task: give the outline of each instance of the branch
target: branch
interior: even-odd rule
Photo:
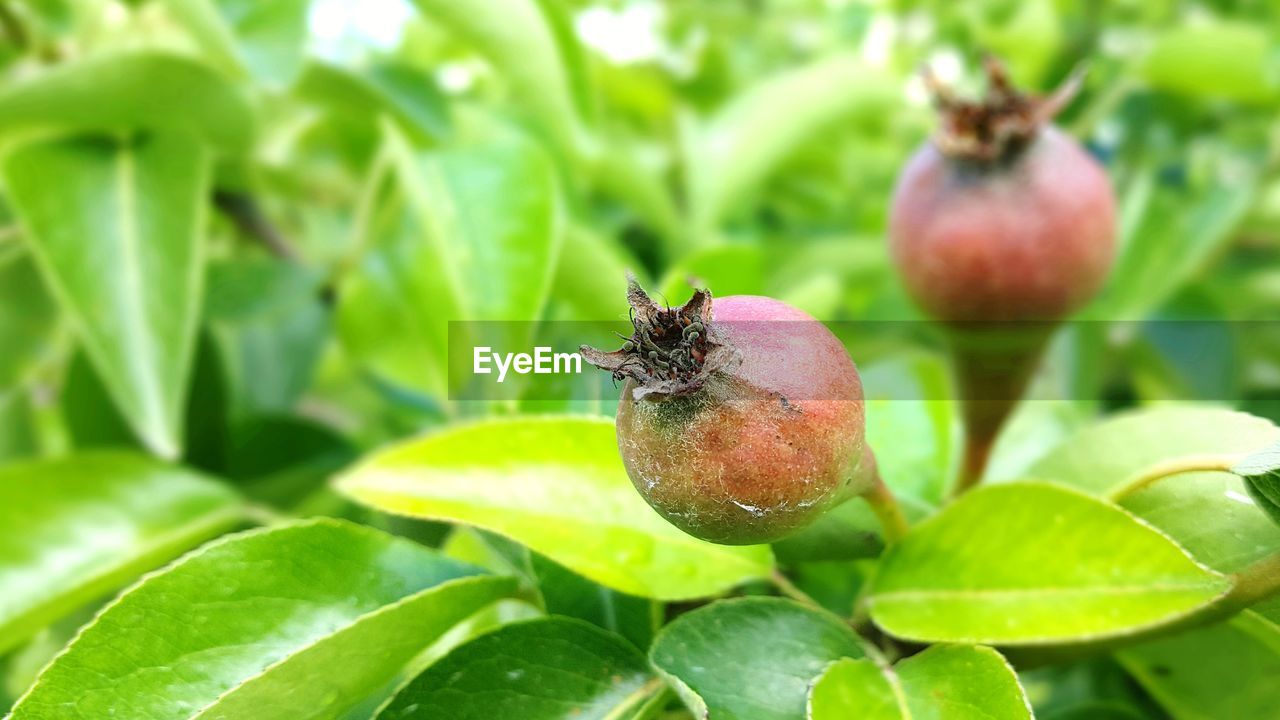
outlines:
[[[223,190],[216,190],[213,198],[215,207],[230,219],[240,233],[259,241],[276,257],[291,261],[299,261],[299,255],[286,238],[264,213],[256,200],[252,196],[245,193]]]

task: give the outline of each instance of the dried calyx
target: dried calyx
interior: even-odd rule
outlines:
[[[988,83],[986,96],[978,101],[958,99],[927,67],[923,72],[923,77],[942,118],[942,125],[934,140],[943,153],[950,157],[988,163],[1007,159],[1015,155],[1035,138],[1041,127],[1048,123],[1070,102],[1080,89],[1083,73],[1078,69],[1057,90],[1043,97],[1024,94],[1014,88],[1003,65],[996,59],[989,57],[983,59]]]
[[[706,289],[696,290],[690,300],[678,308],[662,307],[652,300],[633,277],[629,277],[628,293],[633,331],[631,337],[621,336],[624,341],[619,351],[607,352],[585,345],[580,348],[581,356],[595,366],[610,372],[616,380],[633,380],[635,400],[648,396],[663,397],[689,394],[699,389],[711,373],[728,367],[734,363],[737,353],[717,331],[711,320],[712,296]]]

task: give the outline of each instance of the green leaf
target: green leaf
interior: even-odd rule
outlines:
[[[1246,486],[1255,503],[1275,521],[1280,524],[1280,444],[1277,444],[1249,456],[1234,466],[1231,471],[1245,480]]]
[[[0,462],[33,455],[39,450],[39,439],[37,435],[37,423],[31,397],[26,392],[0,392]]]
[[[155,719],[210,718],[270,720],[335,718],[386,686],[412,658],[467,616],[513,592],[510,579],[474,575],[477,571],[410,542],[347,523],[327,520],[247,533],[211,544],[161,573],[149,577],[108,606],[44,672],[13,712],[13,720],[103,718],[127,706],[130,715]]]
[[[773,561],[767,546],[731,547],[704,542],[678,531],[649,508],[628,480],[617,451],[613,422],[603,419],[546,416],[491,420],[453,428],[376,453],[339,479],[337,488],[353,499],[386,512],[469,524],[506,536],[604,586],[635,595],[670,600],[697,598],[722,592],[746,580],[768,576]]]
[[[438,141],[448,136],[452,127],[446,99],[436,86],[432,77],[407,66],[379,63],[360,75],[342,67],[313,61],[306,66],[294,91],[301,97],[321,105],[352,120],[374,125],[380,111],[394,118],[410,137],[421,142],[432,140]]]
[[[1204,22],[1171,28],[1160,32],[1142,63],[1141,72],[1146,81],[1158,89],[1202,98],[1223,98],[1256,104],[1274,103],[1280,93],[1274,70],[1274,39],[1264,27],[1242,21],[1238,22]]]
[[[611,590],[591,581],[536,553],[530,553],[529,563],[543,600],[543,606],[548,614],[579,618],[625,638],[639,648],[647,650],[661,621],[662,605],[651,600]]]
[[[842,53],[766,79],[736,98],[703,126],[690,128],[685,138],[688,196],[697,229],[704,234],[708,231],[800,145],[813,139],[834,124],[858,115],[872,116],[902,107],[899,81],[875,70],[858,57]]]
[[[1214,720],[1221,718],[1262,718],[1272,716],[1280,705],[1280,687],[1275,680],[1280,674],[1280,622],[1247,610],[1225,623],[1184,633],[1120,651],[1117,656],[1131,675],[1175,717]]]
[[[654,666],[681,685],[680,690],[696,715],[721,720],[794,720],[804,716],[808,689],[830,663],[841,658],[861,658],[866,654],[858,636],[840,618],[782,599],[757,597],[718,602],[678,617],[659,634],[649,655]]]
[[[189,471],[164,465],[140,456],[121,453],[90,453],[49,461],[29,461],[0,467],[0,586],[6,589],[0,600],[0,654],[57,619],[206,540],[233,528],[243,519],[239,498],[224,486]]]
[[[1252,452],[1280,440],[1280,429],[1263,419],[1229,410],[1187,406],[1168,406],[1127,413],[1084,429],[1034,464],[1028,472],[1029,477],[1063,482],[1101,495],[1155,464],[1186,455],[1234,455]],[[1123,499],[1122,505],[1169,535],[1201,562],[1223,572],[1234,572],[1280,548],[1280,530],[1251,501],[1242,479],[1229,473],[1196,473],[1174,476]]]
[[[255,78],[275,88],[282,88],[291,84],[301,71],[307,34],[307,17],[311,0],[272,0],[268,3],[257,0],[166,0],[171,12],[184,24],[206,52],[232,68],[249,70]]]
[[[1228,579],[1199,565],[1168,538],[1119,509],[1074,490],[1042,483],[1018,483],[985,487],[965,495],[913,529],[906,539],[887,550],[874,583],[869,605],[874,622],[893,635],[914,641],[1015,645],[1038,645],[1095,641],[1124,635],[1178,620],[1214,602],[1229,588]],[[1053,548],[1054,562],[1045,562],[1045,548]]]
[[[61,65],[21,83],[13,83],[0,92],[0,136],[26,131],[123,131],[155,128],[188,132],[230,153],[244,153],[252,142],[254,118],[245,97],[209,67],[178,55],[147,51],[102,56]]]
[[[813,720],[842,720],[855,717],[867,720],[983,720],[1030,719],[1032,715],[1029,704],[1011,667],[999,653],[987,647],[957,646],[934,646],[889,668],[882,668],[870,659],[839,661],[831,666],[813,687],[809,700],[808,719]]]
[[[936,356],[916,355],[893,361],[885,361],[865,367],[861,373],[866,394],[867,442],[875,450],[878,467],[893,491],[900,496],[905,494],[927,506],[936,506],[942,502],[959,443],[956,402],[940,399],[955,397],[946,363]]]
[[[320,282],[313,272],[295,263],[270,259],[213,262],[209,265],[205,315],[214,338],[223,354],[232,392],[232,406],[235,415],[286,411],[292,408],[308,387],[330,331],[330,316],[320,297]]]
[[[1168,299],[1209,262],[1217,251],[1234,236],[1235,231],[1255,204],[1259,182],[1259,167],[1237,158],[1222,158],[1219,173],[1231,173],[1231,183],[1225,183],[1215,178],[1191,188],[1159,186],[1148,198],[1142,195],[1133,226],[1126,225],[1120,242],[1121,252],[1104,290],[1086,311],[1085,318],[1099,321],[1142,320]],[[1142,166],[1137,172],[1141,175],[1156,172]]]
[[[310,419],[285,415],[257,415],[233,424],[229,430],[225,451],[224,475],[235,482],[246,496],[279,508],[295,508],[318,493],[328,493],[327,480],[335,473],[356,459],[357,453],[348,440],[329,427]]]
[[[460,4],[451,0],[414,0],[414,4],[425,14],[471,45],[490,62],[507,83],[519,107],[531,114],[562,151],[575,158],[586,151],[587,140],[575,99],[575,80],[561,51],[560,41],[568,38],[559,36],[536,0],[493,0],[477,4]]]
[[[598,321],[602,319],[602,305],[618,298],[625,298],[627,286],[626,272],[639,272],[640,264],[607,238],[586,227],[576,225],[569,228],[564,234],[564,245],[559,255],[555,278],[552,287],[553,297],[566,303],[572,310],[576,319]]]
[[[345,346],[380,375],[402,385],[443,396],[449,389],[449,321],[536,321],[546,303],[560,247],[563,222],[559,192],[551,164],[534,145],[515,143],[421,155],[415,153],[399,132],[389,129],[389,147],[395,159],[395,182],[387,188],[384,178],[376,177],[370,182],[370,212],[357,233],[373,250],[365,256],[361,269],[343,284],[337,321]],[[486,324],[485,329],[499,335],[489,343],[496,347],[527,348],[532,323],[507,322]],[[471,356],[463,351],[454,358],[469,363],[454,379],[458,390],[470,367]]]
[[[578,620],[551,617],[508,625],[460,646],[410,682],[376,715],[377,720],[411,720],[417,718],[519,718],[523,720],[603,720],[630,718],[661,689],[661,683],[654,678],[642,654],[618,636]]]
[[[158,455],[175,458],[181,450],[184,396],[192,363],[204,272],[203,234],[209,181],[208,155],[186,135],[149,133],[121,142],[89,137],[41,142],[21,147],[5,159],[2,170],[13,203],[26,230],[32,251],[47,283],[77,327],[82,344],[114,400],[139,436]]]
[[[44,287],[33,264],[24,252],[0,259],[0,347],[5,348],[0,354],[0,394],[22,383],[28,378],[36,362],[45,351],[57,326],[57,306]]]

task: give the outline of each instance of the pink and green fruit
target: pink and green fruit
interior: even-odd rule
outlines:
[[[659,307],[633,282],[630,291],[634,332],[619,351],[607,353],[584,346],[584,357],[624,382],[617,417],[618,446],[628,474],[638,491],[665,519],[691,535],[721,544],[751,544],[775,541],[806,526],[834,504],[864,492],[873,480],[874,461],[864,445],[864,398],[857,369],[838,339],[823,325],[800,310],[772,298],[747,296],[716,298],[700,289],[686,305],[673,309]]]

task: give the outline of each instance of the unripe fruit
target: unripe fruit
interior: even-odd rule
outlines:
[[[1091,299],[1104,282],[1115,254],[1115,204],[1106,172],[1071,138],[1046,124],[1075,92],[1074,82],[1047,99],[1028,98],[1010,88],[1001,66],[989,61],[990,91],[982,103],[959,102],[937,87],[943,127],[937,137],[919,150],[904,169],[895,191],[890,218],[891,251],[908,290],[926,312],[949,322],[1052,321],[1063,319]]]
[[[674,309],[659,308],[633,281],[629,292],[635,333],[613,354],[583,346],[583,357],[625,381],[617,415],[618,444],[628,475],[641,495],[666,519],[692,536],[723,544],[753,544],[774,541],[804,527],[831,506],[865,491],[873,481],[874,463],[864,445],[863,393],[857,370],[840,342],[826,327],[798,309],[771,298],[740,296],[712,299],[707,291],[697,291],[687,305]]]
[[[1078,90],[1078,75],[1048,98],[1032,98],[1013,90],[1001,65],[988,59],[989,95],[981,102],[959,101],[927,75],[942,116],[942,130],[909,161],[896,186],[890,217],[891,253],[908,291],[925,312],[948,325],[966,431],[966,445],[958,491],[979,482],[998,431],[1021,397],[1055,324],[1087,303],[1103,284],[1115,256],[1115,203],[1106,172],[1071,138],[1047,124]]]

